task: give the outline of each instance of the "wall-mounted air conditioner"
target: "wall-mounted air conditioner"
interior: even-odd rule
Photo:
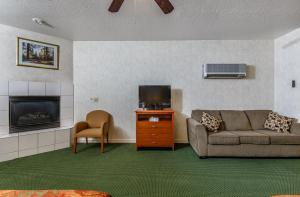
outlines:
[[[246,71],[247,65],[245,64],[204,64],[203,67],[203,78],[208,79],[217,79],[221,78],[234,79],[238,79],[245,78],[246,76]]]

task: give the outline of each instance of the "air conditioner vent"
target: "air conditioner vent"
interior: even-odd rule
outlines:
[[[214,78],[229,78],[238,79],[245,78],[246,76],[246,64],[204,64],[203,67],[203,76],[205,79]]]

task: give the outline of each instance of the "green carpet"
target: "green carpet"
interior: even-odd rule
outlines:
[[[188,145],[178,145],[176,151],[164,150],[149,150],[135,151],[135,144],[108,144],[105,154],[100,154],[97,144],[80,145],[78,154],[73,154],[70,149],[66,149],[42,154],[0,163],[0,189],[84,189],[105,191],[116,197],[121,196],[154,197],[214,196],[243,197],[265,197],[275,194],[300,194],[300,159],[253,159],[231,158],[219,158],[199,159]]]

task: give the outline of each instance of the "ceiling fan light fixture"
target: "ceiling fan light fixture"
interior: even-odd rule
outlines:
[[[32,21],[36,23],[36,24],[43,25],[43,20],[41,18],[35,17],[31,19],[33,20]]]

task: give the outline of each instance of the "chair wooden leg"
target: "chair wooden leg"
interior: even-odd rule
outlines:
[[[104,151],[104,137],[103,135],[100,139],[99,137],[99,140],[101,152],[102,154]]]
[[[74,137],[73,146],[73,152],[76,153],[77,153],[77,139],[78,138]]]
[[[109,142],[108,138],[109,140],[109,135],[107,131],[107,137],[106,135],[107,139],[107,145]]]
[[[86,144],[88,144],[88,138],[86,136]]]

